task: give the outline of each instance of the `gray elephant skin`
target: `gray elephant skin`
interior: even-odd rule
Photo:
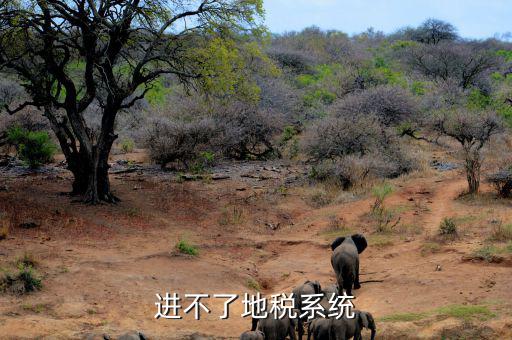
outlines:
[[[298,311],[299,315],[303,313],[302,304],[302,300],[304,295],[321,294],[322,290],[320,283],[317,281],[310,281],[308,280],[301,285],[294,288],[292,292],[294,297],[294,306]],[[298,318],[297,322],[298,338],[300,340],[302,340],[304,333],[304,326],[305,320]]]
[[[359,274],[359,254],[365,250],[367,246],[367,242],[364,236],[360,234],[355,234],[351,236],[337,238],[331,245],[333,252],[331,258],[331,263],[336,275],[337,282],[340,293],[342,293],[342,289],[344,289],[347,295],[352,296],[352,288],[356,289],[360,289]]]
[[[240,339],[241,340],[265,340],[265,336],[263,332],[256,330],[258,331],[247,331],[241,334]]]
[[[370,313],[356,310],[354,310],[355,317],[353,318],[344,317],[339,319],[316,319],[311,322],[308,334],[308,340],[320,340],[348,340],[353,338],[355,340],[362,340],[362,330],[366,328],[371,330],[371,340],[374,340],[376,335],[376,326],[373,317]]]
[[[264,335],[266,340],[285,340],[288,336],[290,340],[296,340],[295,329],[296,324],[296,320],[285,317],[281,319],[277,318],[273,315],[268,315],[268,317],[264,319],[252,319],[252,327],[251,331],[260,330]]]

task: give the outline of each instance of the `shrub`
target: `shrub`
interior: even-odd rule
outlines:
[[[282,124],[280,116],[269,110],[259,110],[241,103],[237,103],[216,113],[215,117],[215,121],[219,135],[214,145],[227,157],[241,160],[248,159],[266,159],[280,154],[274,146],[273,138],[281,129]]]
[[[439,234],[442,236],[452,236],[457,235],[457,229],[456,224],[453,218],[444,218],[439,227]]]
[[[32,168],[36,168],[43,164],[50,163],[57,149],[46,131],[31,131],[18,127],[13,127],[8,130],[7,135],[8,141],[11,145],[15,146],[19,156]]]
[[[493,226],[493,228],[491,236],[491,240],[498,241],[511,241],[512,239],[512,224],[508,224],[504,225],[503,223],[499,222]]]
[[[197,247],[191,244],[187,241],[183,239],[176,244],[176,248],[179,253],[193,256],[197,256],[199,253],[199,251]]]
[[[512,168],[506,168],[508,169],[503,169],[495,173],[491,174],[487,176],[487,181],[492,184],[500,197],[507,198],[511,197],[512,191]]]
[[[129,153],[133,152],[135,145],[135,144],[133,140],[129,138],[125,138],[127,139],[123,139],[120,144],[121,150],[125,153]]]
[[[397,125],[405,121],[408,121],[415,117],[419,111],[418,106],[413,96],[404,89],[397,86],[385,86],[383,85],[360,92],[356,92],[345,97],[345,98],[334,104],[332,111],[337,117],[350,117],[356,115],[373,115],[377,117],[379,122],[387,126]]]
[[[201,152],[208,148],[211,140],[215,134],[215,129],[211,120],[205,119],[188,123],[172,121],[164,118],[152,120],[146,132],[145,143],[149,150],[151,159],[163,167],[172,162],[182,162],[187,169],[192,161],[197,159]]]
[[[21,263],[18,267],[18,271],[14,274],[9,273],[5,273],[3,278],[0,281],[0,291],[9,292],[17,295],[21,295],[37,290],[41,289],[42,285],[40,277],[39,279],[31,266],[26,266]]]
[[[382,133],[377,121],[372,117],[365,117],[358,115],[347,119],[337,118],[330,118],[324,119],[314,124],[306,130],[304,142],[304,148],[306,152],[313,160],[318,161],[328,159],[332,160],[353,154],[358,155],[364,155],[377,148],[379,143],[382,139]]]

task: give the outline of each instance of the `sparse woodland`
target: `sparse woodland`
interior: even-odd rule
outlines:
[[[209,278],[213,291],[240,286],[267,293],[289,288],[309,274],[333,282],[331,273],[317,268],[317,257],[324,268],[330,268],[324,245],[345,234],[364,232],[370,243],[362,261],[363,275],[381,274],[375,282],[385,283],[357,300],[384,325],[383,339],[407,336],[407,329],[392,322],[407,323],[426,338],[486,338],[488,329],[474,319],[503,317],[490,334],[505,339],[509,334],[502,325],[510,321],[510,304],[491,304],[492,295],[473,290],[480,284],[491,290],[497,284],[501,301],[509,297],[512,227],[508,222],[512,184],[512,43],[495,38],[474,41],[459,35],[456,27],[442,20],[426,19],[419,27],[405,27],[389,35],[372,29],[355,35],[309,27],[299,32],[276,34],[266,31],[261,0],[147,1],[20,1],[0,0],[0,176],[6,175],[0,182],[0,269],[14,267],[0,282],[0,292],[14,293],[5,301],[22,306],[17,297],[35,290],[44,295],[45,281],[77,273],[67,288],[88,280],[76,263],[87,267],[98,262],[102,276],[116,276],[110,269],[127,254],[144,267],[135,279],[126,263],[119,273],[142,300],[137,280],[157,290],[161,264],[174,270],[161,275],[176,284],[201,289],[186,273],[216,270]],[[112,318],[98,300],[106,298],[91,285],[84,286],[96,301],[83,300],[88,326],[71,321],[75,309],[44,296],[42,304],[23,307],[23,315],[51,314],[68,329],[93,329],[92,325],[116,333],[124,326],[100,319]],[[412,305],[397,309],[377,299],[391,290],[389,299],[399,305],[410,283]],[[462,267],[456,277],[443,277],[440,284],[424,273],[435,262],[437,273]],[[1,315],[13,315],[7,304],[0,308],[0,338],[3,325],[18,329],[19,324]],[[44,256],[36,261],[26,254],[14,261],[18,242]],[[426,288],[436,292],[426,297],[439,300],[426,311],[420,298]],[[434,328],[434,318],[462,320],[460,325]],[[152,235],[167,243],[157,252],[146,244]],[[65,247],[69,254],[53,257],[44,242],[58,248]],[[220,332],[209,318],[200,328],[201,333]],[[123,284],[110,278],[99,284],[106,290]],[[51,324],[33,337],[50,334],[61,326]],[[232,337],[251,322],[233,323]],[[448,294],[440,293],[430,285],[448,285]],[[479,271],[477,280],[452,286]],[[142,306],[133,319],[144,319]],[[464,309],[467,304],[485,309]]]

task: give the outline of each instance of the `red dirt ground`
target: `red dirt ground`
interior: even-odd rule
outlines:
[[[400,226],[390,233],[377,233],[368,215],[372,201],[368,195],[347,203],[332,203],[321,208],[314,208],[307,204],[310,187],[298,185],[282,190],[282,172],[261,170],[270,174],[266,180],[236,176],[224,180],[176,181],[172,175],[151,176],[140,172],[113,176],[113,187],[123,200],[119,205],[85,206],[60,193],[71,187],[68,174],[44,174],[1,179],[9,190],[0,193],[0,211],[6,211],[11,225],[7,239],[0,242],[0,267],[9,268],[18,256],[28,253],[38,261],[37,272],[43,276],[43,290],[19,297],[7,294],[0,295],[0,339],[27,339],[38,338],[61,339],[83,338],[87,334],[108,334],[116,336],[131,330],[140,330],[152,339],[183,339],[195,332],[219,338],[236,338],[250,327],[250,319],[241,319],[242,306],[239,300],[232,304],[230,320],[219,321],[223,300],[208,300],[207,305],[214,311],[197,322],[189,315],[182,320],[154,320],[156,293],[255,293],[248,285],[248,281],[259,282],[263,294],[290,293],[294,286],[308,280],[319,280],[324,286],[334,282],[330,259],[329,241],[351,231],[367,234],[370,245],[362,255],[362,280],[384,280],[380,282],[362,284],[362,289],[355,291],[357,308],[372,312],[377,321],[378,338],[425,339],[469,334],[468,338],[512,338],[512,262],[509,255],[504,254],[501,263],[463,261],[464,257],[485,244],[495,219],[512,223],[512,202],[494,198],[491,188],[484,187],[478,198],[459,197],[467,184],[459,171],[430,172],[397,179],[393,183],[396,190],[385,204],[401,216]],[[462,318],[437,312],[441,306],[486,306],[493,316],[479,314]],[[456,217],[460,236],[452,241],[440,242],[436,236],[440,223],[444,217]],[[174,247],[181,237],[197,245],[201,254],[196,257],[176,255]],[[334,216],[351,230],[328,230]],[[26,221],[35,221],[40,226],[24,230],[17,225]],[[407,321],[403,313],[426,314]],[[274,231],[269,226],[280,226]]]

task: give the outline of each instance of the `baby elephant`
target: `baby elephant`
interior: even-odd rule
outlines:
[[[371,330],[371,340],[374,340],[376,335],[376,326],[373,318],[370,313],[356,310],[354,310],[355,317],[351,319],[346,317],[337,320],[333,319],[330,331],[330,340],[346,340],[351,339],[358,340],[362,340],[361,331],[366,328]]]
[[[242,333],[240,337],[240,340],[265,340],[265,336],[263,332],[259,331],[247,331],[243,333]]]
[[[296,340],[295,329],[296,324],[295,320],[290,318],[286,317],[279,319],[274,316],[269,314],[267,318],[263,319],[253,319],[252,323],[252,327],[251,331],[256,331],[256,326],[259,331],[264,334],[264,340],[285,340],[288,335],[290,340]]]
[[[339,319],[325,319],[327,318],[316,319],[311,322],[308,334],[308,340],[311,340],[311,336],[315,340],[347,340],[351,339],[358,340],[362,340],[361,332],[363,328],[371,329],[371,340],[374,340],[376,335],[376,328],[374,320],[371,313],[354,310],[355,317],[353,318],[344,317]]]
[[[364,236],[360,234],[355,234],[348,237],[339,237],[331,244],[331,248],[333,251],[331,258],[331,263],[336,275],[339,290],[341,294],[343,293],[342,289],[344,289],[347,295],[352,296],[352,286],[355,290],[360,288],[359,277],[359,254],[365,250],[367,246],[367,242]]]

